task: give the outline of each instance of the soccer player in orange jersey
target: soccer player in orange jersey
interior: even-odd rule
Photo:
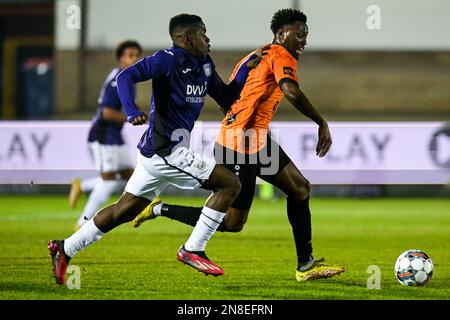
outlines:
[[[311,233],[311,216],[309,206],[310,184],[282,149],[268,133],[269,124],[278,107],[283,95],[298,110],[318,125],[318,143],[316,149],[317,156],[322,157],[326,155],[332,143],[332,139],[327,123],[299,88],[297,76],[297,61],[307,44],[308,28],[306,16],[300,10],[284,9],[275,13],[271,22],[271,29],[274,35],[272,45],[267,54],[257,67],[250,72],[239,99],[234,102],[229,110],[223,110],[226,114],[222,122],[221,131],[216,141],[215,152],[216,162],[222,164],[238,176],[241,183],[241,190],[218,229],[222,231],[237,232],[241,230],[246,222],[255,192],[256,177],[259,177],[282,190],[287,196],[287,212],[289,221],[292,227],[296,248],[298,265],[295,278],[300,281],[331,277],[345,271],[344,267],[325,264],[322,260],[315,260],[312,254]],[[201,215],[201,207],[197,208],[171,205],[160,202],[150,206],[135,218],[134,224],[137,226],[144,221],[160,215],[194,226]],[[231,78],[232,80],[239,67],[252,53],[251,53],[236,66]]]

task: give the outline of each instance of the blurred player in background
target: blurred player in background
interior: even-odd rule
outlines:
[[[218,229],[220,231],[237,232],[241,230],[246,222],[255,192],[256,177],[259,177],[282,190],[287,196],[287,215],[293,231],[297,254],[296,280],[303,281],[331,277],[345,271],[344,267],[325,264],[322,259],[315,260],[312,253],[311,234],[311,217],[309,205],[310,183],[301,173],[284,151],[268,133],[269,124],[278,107],[283,95],[300,112],[311,119],[319,126],[316,153],[318,157],[323,157],[331,147],[332,139],[327,123],[299,88],[297,76],[297,60],[304,50],[308,33],[307,18],[301,11],[292,9],[283,9],[274,14],[270,26],[274,36],[271,48],[258,66],[250,72],[239,99],[228,110],[222,122],[221,131],[216,141],[215,154],[217,163],[221,163],[238,177],[242,187],[240,192]],[[160,215],[194,226],[201,215],[201,208],[179,206],[164,204],[159,200],[151,204],[135,218],[133,225],[138,226],[144,221]],[[236,67],[231,77],[235,77],[237,68],[249,57],[247,55]]]
[[[143,135],[138,145],[137,165],[120,199],[112,205],[102,209],[76,232],[66,240],[50,240],[49,247],[54,275],[58,284],[64,284],[67,266],[71,258],[77,253],[98,240],[106,233],[123,223],[131,221],[169,185],[185,189],[205,188],[214,191],[201,210],[201,216],[188,240],[177,252],[177,259],[206,274],[221,275],[223,270],[209,260],[205,253],[206,244],[216,230],[240,190],[239,180],[232,172],[212,161],[203,160],[200,155],[189,150],[189,135],[203,107],[206,94],[210,95],[223,108],[228,109],[234,101],[238,98],[250,70],[261,60],[262,50],[259,50],[242,63],[233,80],[227,86],[216,72],[214,63],[209,55],[210,41],[206,34],[206,28],[201,18],[195,15],[181,14],[170,19],[169,32],[174,44],[172,48],[159,51],[152,56],[144,58],[134,65],[122,71],[117,77],[118,94],[128,116],[127,120],[134,125],[142,125],[149,121],[149,127]],[[149,80],[153,79],[152,101],[149,116],[137,109],[134,101],[133,90],[135,83]]]
[[[108,75],[102,87],[98,101],[98,109],[91,126],[88,137],[89,146],[93,155],[96,168],[100,172],[100,177],[82,180],[76,179],[72,182],[71,191],[69,197],[69,206],[74,209],[81,192],[88,192],[92,190],[82,213],[74,229],[78,229],[95,215],[97,211],[110,197],[115,192],[122,192],[126,183],[133,173],[134,164],[129,155],[127,147],[121,133],[123,125],[127,121],[127,117],[122,110],[122,106],[117,91],[116,77],[120,71],[136,63],[142,53],[142,49],[138,41],[128,40],[118,44],[115,50],[115,54],[118,64]]]

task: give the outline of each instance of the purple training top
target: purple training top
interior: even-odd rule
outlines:
[[[121,132],[123,124],[115,121],[109,121],[102,118],[103,107],[108,107],[118,111],[122,111],[122,105],[118,95],[117,89],[116,76],[122,70],[118,68],[114,68],[106,78],[98,99],[98,107],[97,112],[92,122],[88,137],[88,142],[92,142],[97,141],[101,144],[110,145],[120,145],[124,144]],[[134,86],[131,86],[131,95],[134,97],[135,93]]]

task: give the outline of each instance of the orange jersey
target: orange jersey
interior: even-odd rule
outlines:
[[[258,66],[250,71],[247,79],[242,91],[239,99],[235,101],[222,122],[221,131],[216,141],[227,148],[241,153],[250,154],[255,153],[262,149],[265,145],[269,124],[277,110],[280,102],[283,96],[283,92],[280,88],[281,83],[287,79],[293,80],[297,82],[297,60],[283,47],[279,45],[272,45]],[[240,66],[254,51],[240,61],[235,68],[230,78],[232,81]]]

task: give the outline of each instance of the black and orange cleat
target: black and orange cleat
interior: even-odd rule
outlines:
[[[61,285],[65,285],[65,276],[68,264],[71,258],[64,253],[64,240],[53,240],[49,242],[48,247],[52,261],[52,270],[57,284]]]
[[[209,260],[204,251],[187,251],[182,245],[177,252],[177,259],[181,262],[190,266],[205,274],[206,275],[210,275],[219,276],[224,274],[224,270],[220,267]]]

